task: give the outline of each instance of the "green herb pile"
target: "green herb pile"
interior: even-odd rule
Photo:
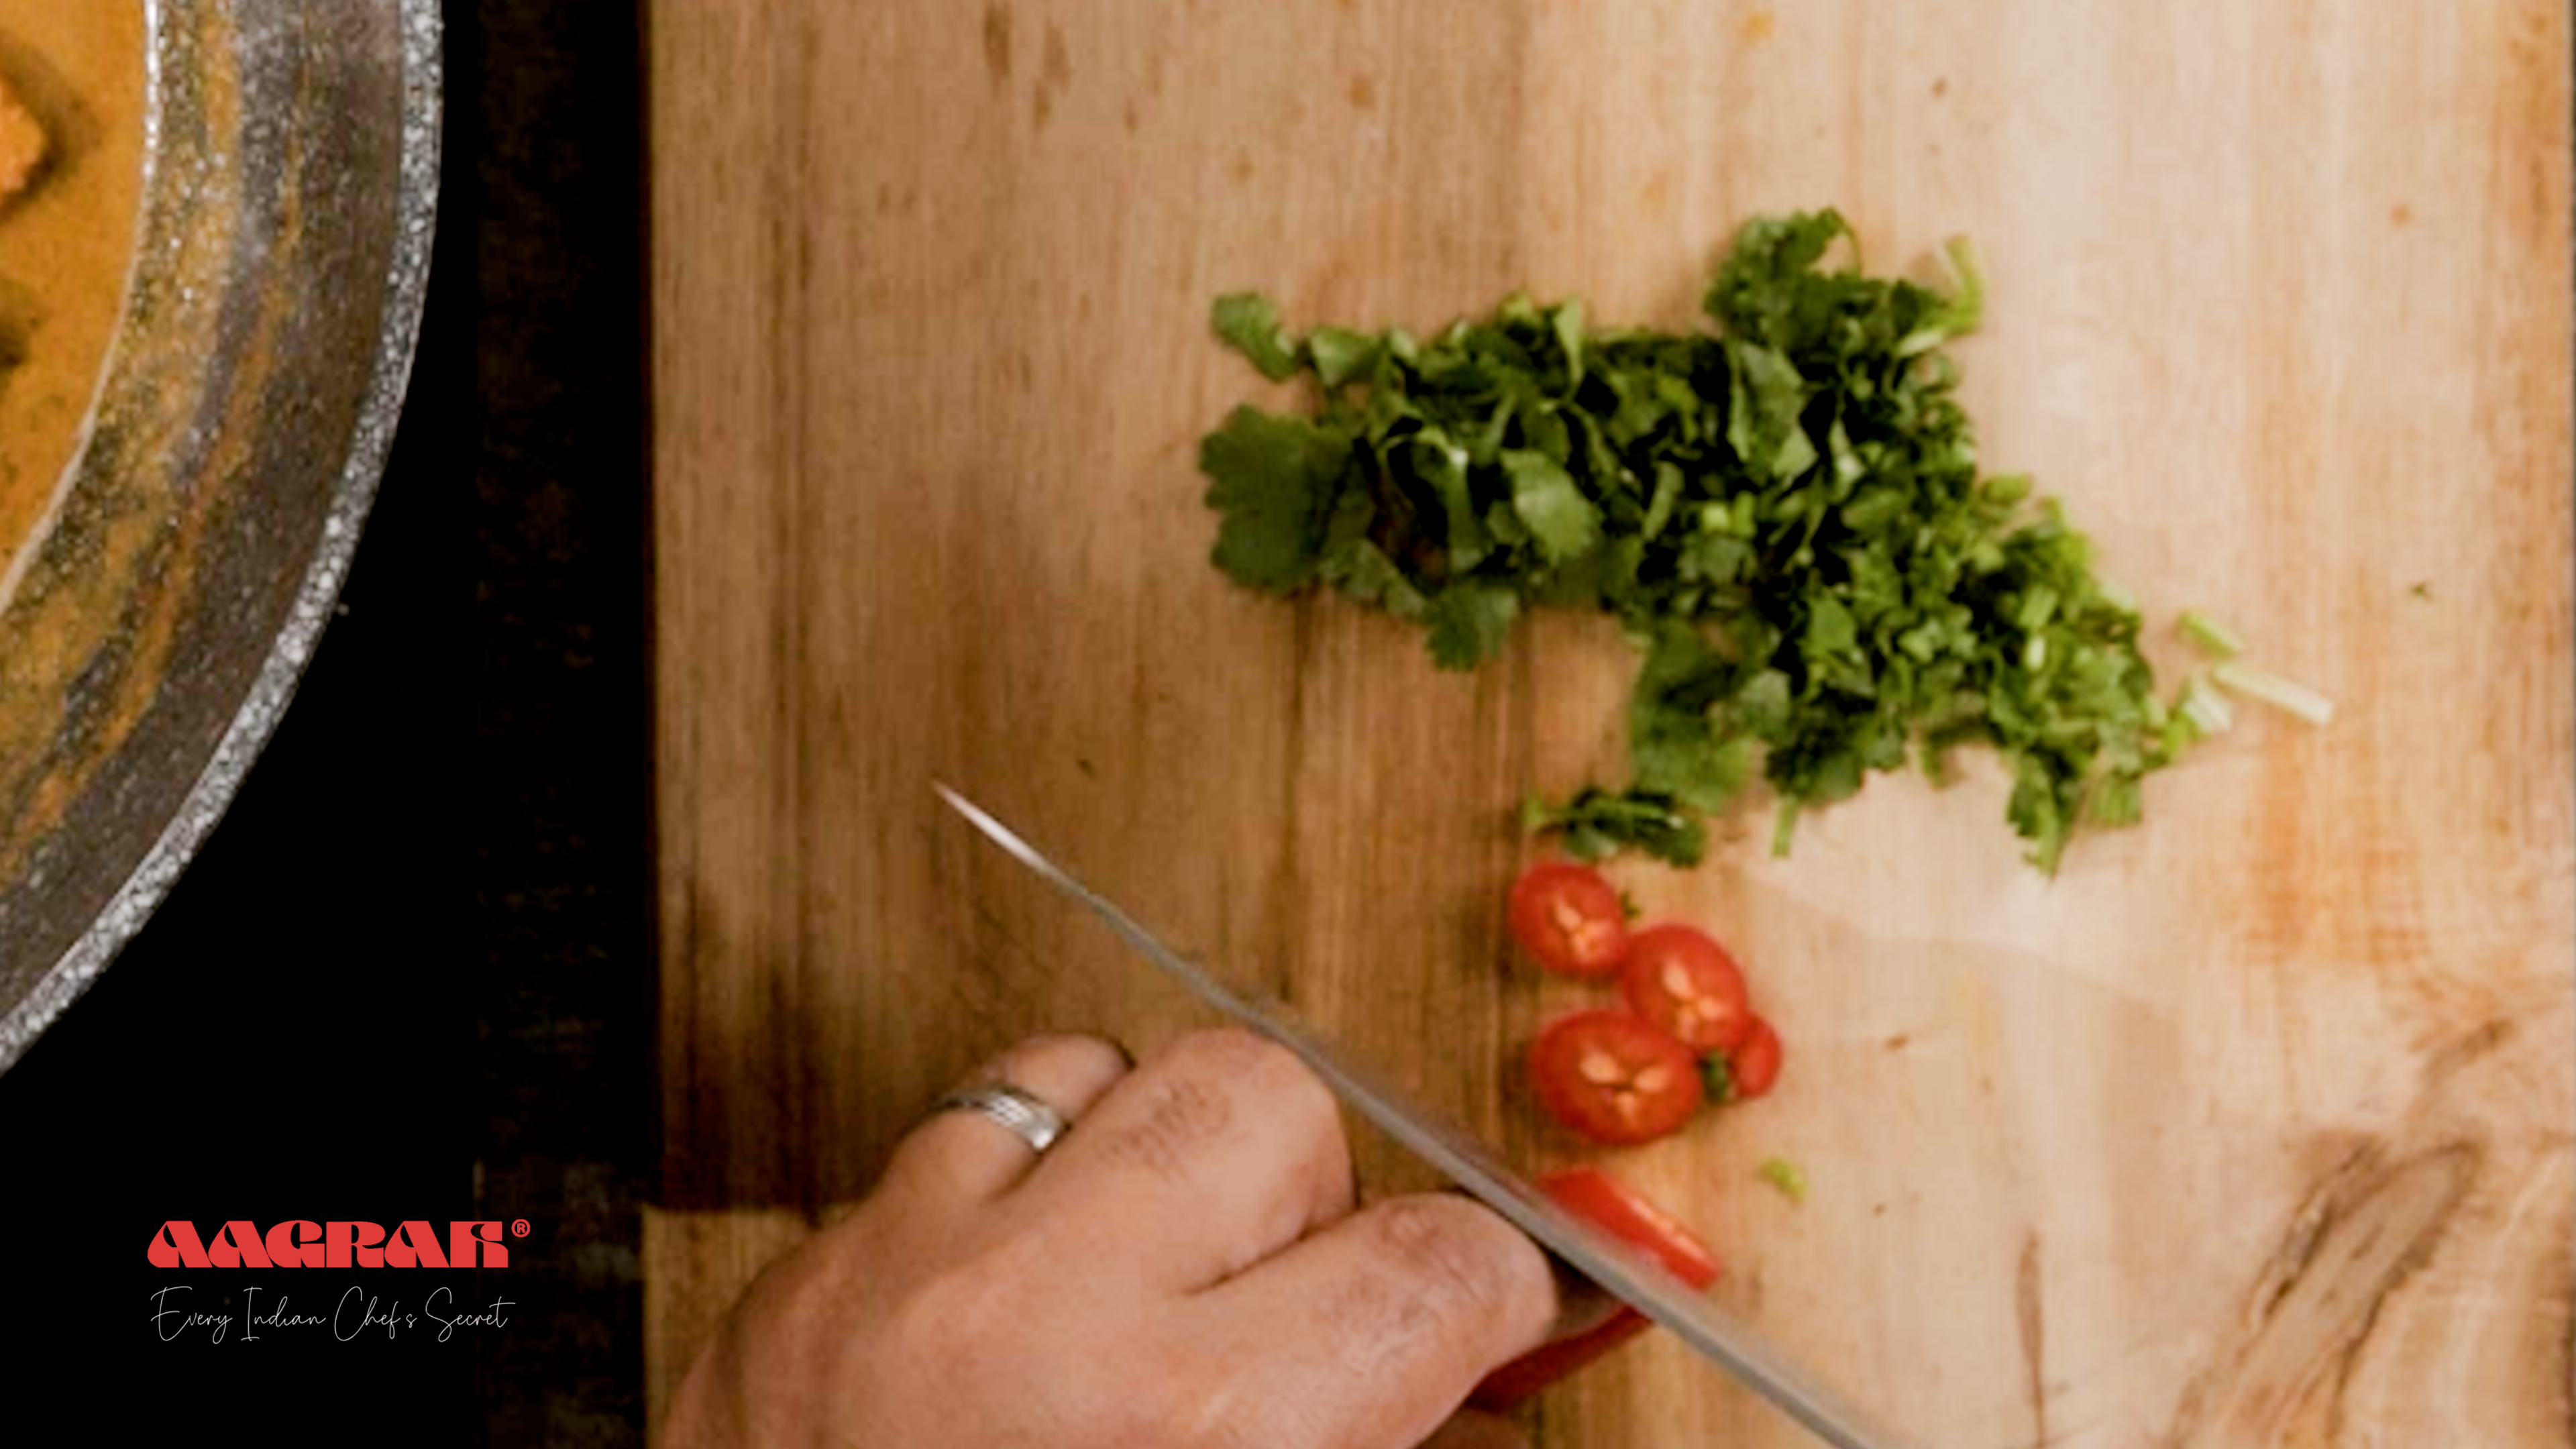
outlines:
[[[2006,815],[2039,868],[2052,871],[2078,823],[2127,824],[2140,816],[2140,782],[2199,732],[2192,719],[2157,700],[2132,604],[2093,574],[2087,542],[2020,477],[1982,477],[1945,344],[1978,325],[1982,291],[1972,252],[1951,243],[1952,293],[1825,263],[1838,240],[1858,246],[1836,212],[1758,219],[1741,229],[1705,296],[1714,334],[1587,329],[1578,301],[1543,308],[1516,294],[1482,322],[1459,322],[1432,340],[1324,326],[1297,338],[1258,294],[1220,298],[1214,328],[1274,381],[1308,373],[1318,386],[1311,416],[1238,408],[1201,446],[1209,505],[1223,514],[1213,561],[1241,584],[1287,596],[1320,583],[1424,627],[1437,664],[1464,670],[1498,654],[1522,611],[1547,605],[1614,612],[1645,657],[1628,713],[1632,783],[1524,808],[1530,829],[1563,831],[1569,852],[1589,859],[1629,846],[1684,866],[1705,854],[1706,822],[1761,774],[1780,802],[1773,849],[1785,854],[1800,810],[1854,795],[1869,772],[1899,769],[1912,757],[1938,779],[1946,751],[1972,741],[2000,750],[2015,779]]]

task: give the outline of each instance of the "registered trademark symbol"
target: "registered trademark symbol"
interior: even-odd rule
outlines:
[[[527,1219],[522,1218],[513,1220],[510,1227],[511,1234],[515,1237],[527,1237],[530,1231],[530,1225]]]

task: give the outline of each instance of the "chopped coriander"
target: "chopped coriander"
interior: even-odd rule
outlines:
[[[1700,864],[1706,849],[1706,828],[1701,818],[1669,797],[1634,791],[1617,795],[1589,786],[1562,806],[1551,806],[1535,794],[1524,800],[1520,819],[1525,833],[1561,832],[1565,852],[1581,861],[1603,860],[1624,848],[1636,848],[1655,858],[1686,867]]]
[[[1786,1159],[1772,1158],[1762,1163],[1758,1171],[1760,1177],[1795,1203],[1803,1205],[1808,1194],[1808,1180],[1802,1168]]]
[[[1268,415],[1248,406],[1236,408],[1223,428],[1203,439],[1199,462],[1212,481],[1205,500],[1224,515],[1213,557],[1218,566],[1241,582],[1273,591],[1292,592],[1312,582],[1324,546],[1325,516],[1317,507],[1348,455],[1348,437],[1300,419]]]
[[[1321,582],[1424,626],[1437,665],[1466,670],[1500,654],[1519,615],[1533,606],[1596,609],[1616,615],[1644,657],[1627,719],[1632,779],[1622,791],[1588,787],[1558,806],[1534,800],[1523,820],[1587,860],[1630,848],[1685,866],[1706,854],[1705,816],[1730,807],[1760,774],[1777,802],[1773,849],[1786,853],[1800,812],[1854,795],[1869,775],[1916,764],[1938,779],[1953,747],[1984,743],[2003,754],[2015,781],[2006,816],[2041,869],[2053,870],[2073,829],[2135,820],[2143,781],[2209,724],[2156,698],[2131,599],[2093,574],[2090,543],[2020,476],[1983,476],[1946,347],[1981,321],[1984,277],[1969,243],[1948,243],[1949,291],[1863,274],[1844,219],[1826,211],[1756,219],[1741,229],[1705,293],[1714,332],[1588,331],[1579,302],[1542,306],[1523,294],[1429,339],[1324,326],[1297,340],[1257,293],[1218,301],[1214,330],[1271,378],[1307,372],[1319,387],[1311,420],[1238,409],[1201,449],[1210,505],[1222,514],[1214,562],[1242,584],[1287,595]]]
[[[1307,347],[1319,380],[1327,387],[1338,387],[1347,381],[1365,376],[1374,368],[1381,343],[1378,338],[1341,328],[1328,326],[1317,329],[1307,340]]]
[[[1248,358],[1265,377],[1281,382],[1295,375],[1301,367],[1300,349],[1279,319],[1276,309],[1265,295],[1245,291],[1220,297],[1214,305],[1212,323],[1217,336]]]
[[[2218,660],[2230,659],[2244,652],[2244,642],[2235,632],[2197,610],[2185,610],[2178,619],[2177,628],[2184,637]]]
[[[2330,722],[2334,712],[2334,702],[2313,688],[2239,661],[2228,661],[2211,669],[2212,681],[2231,692],[2272,705],[2313,725],[2322,726]]]
[[[2199,734],[2205,737],[2224,733],[2233,726],[2233,710],[2224,697],[2205,684],[2201,676],[2195,674],[2186,680],[2177,710]]]
[[[1503,585],[1475,581],[1460,581],[1433,596],[1423,616],[1430,633],[1430,647],[1436,663],[1443,668],[1468,670],[1485,659],[1498,656],[1520,608],[1519,596]]]

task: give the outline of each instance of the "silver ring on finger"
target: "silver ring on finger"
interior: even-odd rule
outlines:
[[[933,1105],[932,1114],[961,1109],[979,1114],[1020,1138],[1036,1155],[1042,1155],[1072,1129],[1070,1124],[1056,1109],[1032,1093],[1006,1082],[991,1082],[946,1092]]]

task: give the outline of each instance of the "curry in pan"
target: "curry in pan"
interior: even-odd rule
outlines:
[[[143,7],[139,0],[0,0],[0,594],[19,571],[12,566],[42,527],[77,447],[119,317],[132,257],[142,176],[146,79]]]

